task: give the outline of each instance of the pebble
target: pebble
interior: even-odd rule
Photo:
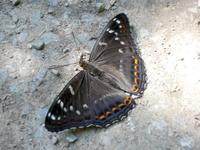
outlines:
[[[54,9],[50,7],[48,10],[48,14],[55,15],[55,10]]]
[[[69,48],[64,48],[63,51],[63,53],[65,53],[69,52]]]
[[[20,4],[21,2],[21,0],[12,0],[13,5],[16,6]]]
[[[72,133],[67,133],[66,137],[65,138],[69,143],[73,143],[78,140],[78,137],[76,136]]]
[[[96,8],[97,6],[98,13],[100,13],[104,11],[105,11],[105,4],[103,3],[96,3]]]
[[[60,75],[59,71],[55,69],[51,69],[51,71],[54,75],[59,76]]]
[[[65,7],[69,7],[69,3],[67,1],[65,4]]]
[[[27,46],[28,49],[32,49],[32,44],[30,43],[28,43]]]
[[[44,49],[45,45],[45,43],[41,41],[34,41],[31,45],[31,47],[29,44],[29,47],[33,48],[37,50],[41,50]]]

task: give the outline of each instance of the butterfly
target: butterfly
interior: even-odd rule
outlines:
[[[82,56],[79,63],[83,69],[70,80],[53,102],[46,116],[45,122],[45,126],[48,131],[55,132],[61,131],[67,129],[72,129],[89,127],[93,126],[98,127],[107,127],[127,117],[129,111],[136,107],[135,99],[142,96],[146,83],[146,74],[144,64],[136,45],[131,35],[129,22],[127,16],[123,13],[121,13],[112,18],[103,30],[96,42],[94,47],[89,57],[89,61],[85,61]]]

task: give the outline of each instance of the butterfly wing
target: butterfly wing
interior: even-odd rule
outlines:
[[[94,77],[85,71],[81,71],[73,78],[69,82],[55,99],[48,112],[45,121],[45,125],[46,129],[53,132],[57,132],[66,129],[71,129],[87,127],[91,126],[102,127],[106,127],[111,124],[127,116],[128,111],[132,109],[135,105],[134,100],[129,97],[122,91],[114,88]]]
[[[144,63],[140,56],[135,43],[131,35],[129,23],[128,19],[125,14],[122,13],[113,18],[104,29],[96,43],[91,53],[89,61],[97,65],[97,66],[105,71],[111,80],[115,80],[121,89],[125,91],[133,94],[138,95],[142,94],[145,88],[146,78]]]

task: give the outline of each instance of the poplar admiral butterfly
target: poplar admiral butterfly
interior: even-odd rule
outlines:
[[[85,61],[82,54],[79,64],[84,69],[74,76],[55,99],[46,116],[45,122],[45,126],[48,131],[57,132],[66,129],[70,129],[83,128],[92,126],[99,127],[106,127],[127,117],[129,111],[136,107],[135,99],[142,96],[146,83],[146,74],[143,60],[140,56],[136,45],[131,35],[129,23],[127,16],[122,13],[114,17],[103,30],[94,47],[89,58],[89,61]]]

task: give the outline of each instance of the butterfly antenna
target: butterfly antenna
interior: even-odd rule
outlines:
[[[76,40],[81,44],[82,44],[79,39],[75,37],[74,32],[72,32],[72,34],[74,41],[76,45],[77,50],[78,49],[78,45],[76,41]]]
[[[67,66],[75,64],[78,64],[80,62],[74,62],[76,63],[72,63],[61,65],[52,65],[47,68],[49,69],[53,69]]]

